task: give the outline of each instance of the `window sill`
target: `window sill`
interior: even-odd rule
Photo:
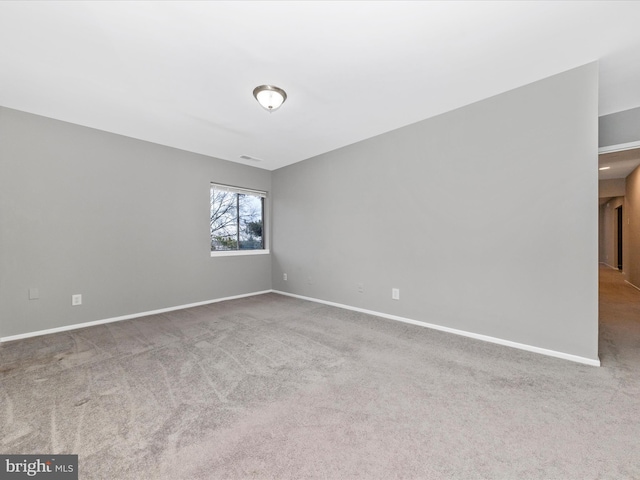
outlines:
[[[271,253],[268,249],[261,249],[259,250],[242,250],[220,251],[212,251],[210,254],[211,257],[218,257],[235,256],[258,255],[266,255]]]

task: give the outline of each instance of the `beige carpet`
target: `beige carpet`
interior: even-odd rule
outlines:
[[[601,368],[591,367],[330,307],[271,294],[0,345],[1,377],[0,412],[0,453],[79,453],[80,479],[298,479],[307,478],[330,479],[640,479],[640,292],[622,283],[620,273],[601,268]]]

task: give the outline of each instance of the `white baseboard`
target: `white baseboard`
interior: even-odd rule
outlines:
[[[428,328],[458,335],[510,347],[571,361],[592,366],[600,367],[600,360],[583,357],[511,341],[489,336],[446,327],[438,325],[374,311],[351,306],[304,296],[276,290],[273,290],[274,293],[323,304],[376,316]]]
[[[210,300],[160,309],[121,316],[76,324],[59,327],[4,337],[0,337],[0,343],[56,333],[110,323],[173,311],[205,305],[230,300],[271,293],[272,289],[263,291],[255,292]]]
[[[600,262],[602,265],[603,263],[603,265],[615,270],[619,270],[618,268],[608,264],[609,263],[604,262]]]
[[[625,282],[626,283],[633,287],[634,288],[638,290],[640,290],[640,287],[639,287],[632,283],[626,280],[624,280]]]
[[[99,320],[87,322],[10,336],[0,338],[0,343],[73,330],[152,315],[189,308],[236,299],[260,295],[268,293],[274,293],[358,312],[454,334],[501,345],[593,366],[600,366],[600,361],[583,357],[493,337],[406,318],[398,316],[337,303],[276,290],[265,290],[261,291],[215,299],[154,310]],[[627,282],[634,287],[639,288],[634,285]]]

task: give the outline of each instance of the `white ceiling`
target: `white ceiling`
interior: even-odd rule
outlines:
[[[456,108],[596,60],[600,60],[600,116],[640,106],[640,2],[446,2],[327,2],[4,2],[0,2],[0,105],[271,170]],[[251,94],[255,86],[270,83],[284,88],[290,97],[280,110],[270,114],[260,107]],[[242,161],[240,154],[260,158],[262,162]]]
[[[607,168],[607,170],[599,171],[599,180],[622,178],[626,178],[632,171],[640,165],[640,148],[634,148],[630,149],[608,153],[599,154],[599,167]]]

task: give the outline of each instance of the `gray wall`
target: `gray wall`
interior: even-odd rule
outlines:
[[[598,325],[597,308],[598,209],[597,156],[598,121],[597,116],[597,64],[590,64],[498,96],[275,171],[273,177],[273,289],[395,315],[597,360]],[[391,301],[391,287],[400,288],[400,301]],[[357,293],[357,283],[364,284],[364,293]]]
[[[270,191],[270,172],[0,107],[0,337],[8,336],[263,290],[271,289],[271,262],[268,255],[210,258],[209,221],[209,182],[213,181]],[[71,307],[71,294],[83,294],[83,306]],[[40,300],[28,300],[28,288],[39,288]]]
[[[603,116],[599,118],[599,146],[602,147],[640,141],[640,107],[636,108]]]

